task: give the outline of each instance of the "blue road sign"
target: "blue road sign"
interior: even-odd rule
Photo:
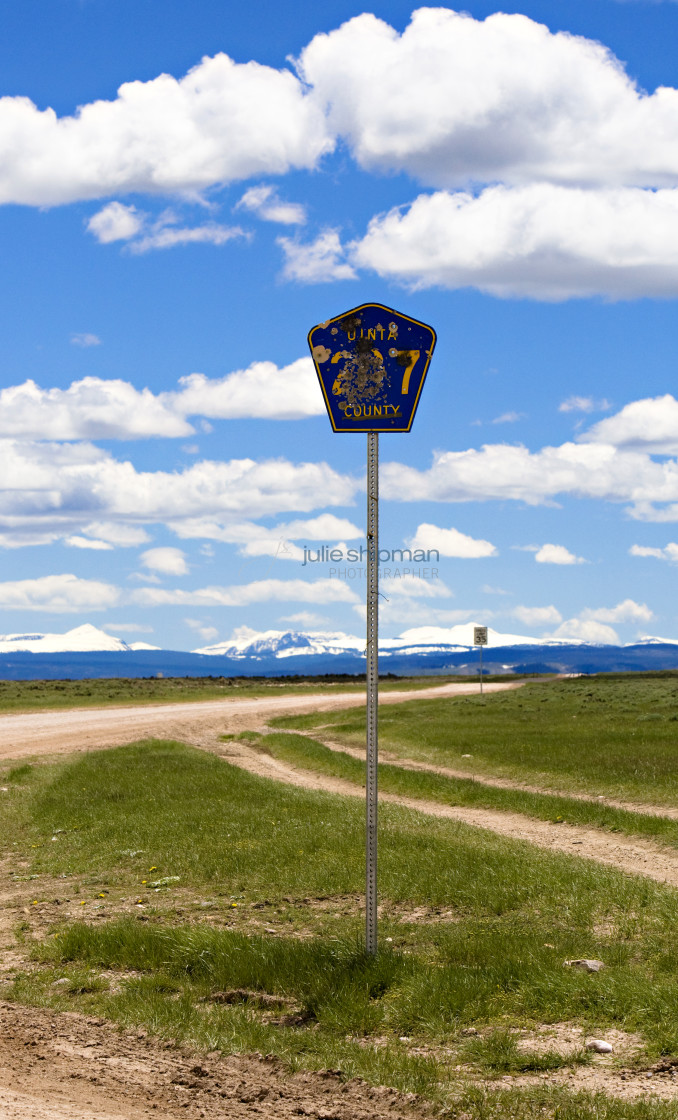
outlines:
[[[436,340],[435,332],[431,327],[383,305],[364,304],[312,328],[307,337],[334,432],[408,432],[411,427]]]

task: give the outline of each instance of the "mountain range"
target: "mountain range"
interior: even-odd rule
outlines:
[[[269,630],[261,633],[242,626],[229,640],[188,652],[167,650],[141,642],[128,643],[88,623],[62,634],[0,634],[0,679],[72,679],[118,677],[184,676],[310,676],[326,674],[362,674],[365,670],[365,638],[338,632]],[[625,646],[599,645],[578,641],[503,634],[488,627],[488,644],[483,651],[483,668],[485,673],[527,673],[625,671],[678,668],[678,639],[646,637]],[[473,646],[473,622],[447,628],[417,627],[380,641],[380,672],[401,675],[449,673],[467,675],[479,672],[479,650]]]

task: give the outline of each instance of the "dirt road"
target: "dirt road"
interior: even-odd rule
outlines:
[[[78,750],[97,749],[147,737],[184,739],[209,734],[215,735],[265,727],[267,720],[278,716],[361,706],[365,702],[363,692],[324,692],[305,695],[282,695],[275,697],[176,703],[153,706],[90,708],[0,715],[0,760],[24,758],[37,755],[67,753]],[[478,693],[478,684],[469,682],[447,684],[419,690],[383,691],[380,696],[380,706],[415,699],[432,699]],[[520,687],[522,682],[484,684],[484,693],[491,693]]]

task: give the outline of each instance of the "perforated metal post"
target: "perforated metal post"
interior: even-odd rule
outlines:
[[[378,528],[378,432],[367,432],[367,641],[366,660],[367,696],[366,729],[366,951],[373,956],[377,951],[377,868],[378,760],[378,565],[379,557]]]

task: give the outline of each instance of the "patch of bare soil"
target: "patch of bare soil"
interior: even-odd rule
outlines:
[[[218,1051],[204,1056],[149,1037],[145,1031],[121,1031],[103,1019],[0,1003],[0,1120],[137,1120],[151,1116],[161,1118],[205,1118],[209,1120],[282,1120],[301,1117],[330,1120],[412,1120],[425,1114],[424,1106],[412,1096],[405,1097],[388,1088],[370,1087],[359,1079],[343,1080],[340,1070],[290,1074],[275,1058],[259,1056],[222,1056]]]
[[[410,1053],[449,1062],[452,1074],[464,1084],[473,1083],[487,1090],[502,1090],[533,1087],[541,1083],[575,1092],[600,1093],[629,1100],[654,1096],[663,1100],[678,1100],[678,1058],[663,1058],[649,1067],[642,1062],[643,1043],[640,1036],[614,1029],[606,1029],[601,1036],[613,1046],[613,1052],[608,1055],[593,1054],[589,1065],[575,1065],[540,1073],[510,1074],[494,1077],[458,1060],[459,1048],[411,1047]],[[519,1050],[541,1054],[556,1052],[567,1058],[582,1050],[592,1036],[573,1023],[556,1023],[514,1032]],[[481,1035],[487,1033],[469,1028],[461,1032],[462,1036]],[[365,1045],[382,1045],[388,1041],[384,1039],[365,1039]]]
[[[639,1036],[609,1028],[600,1036],[612,1045],[614,1051],[608,1055],[594,1054],[590,1065],[567,1067],[549,1072],[518,1075],[507,1075],[485,1083],[488,1088],[526,1087],[539,1082],[566,1088],[573,1092],[603,1093],[625,1099],[654,1096],[664,1100],[678,1100],[678,1059],[668,1059],[658,1062],[648,1068],[637,1060],[642,1048],[642,1040]],[[571,1024],[549,1024],[534,1030],[521,1031],[518,1041],[519,1049],[541,1053],[552,1051],[568,1056],[583,1048],[591,1036],[586,1034],[581,1027]]]

